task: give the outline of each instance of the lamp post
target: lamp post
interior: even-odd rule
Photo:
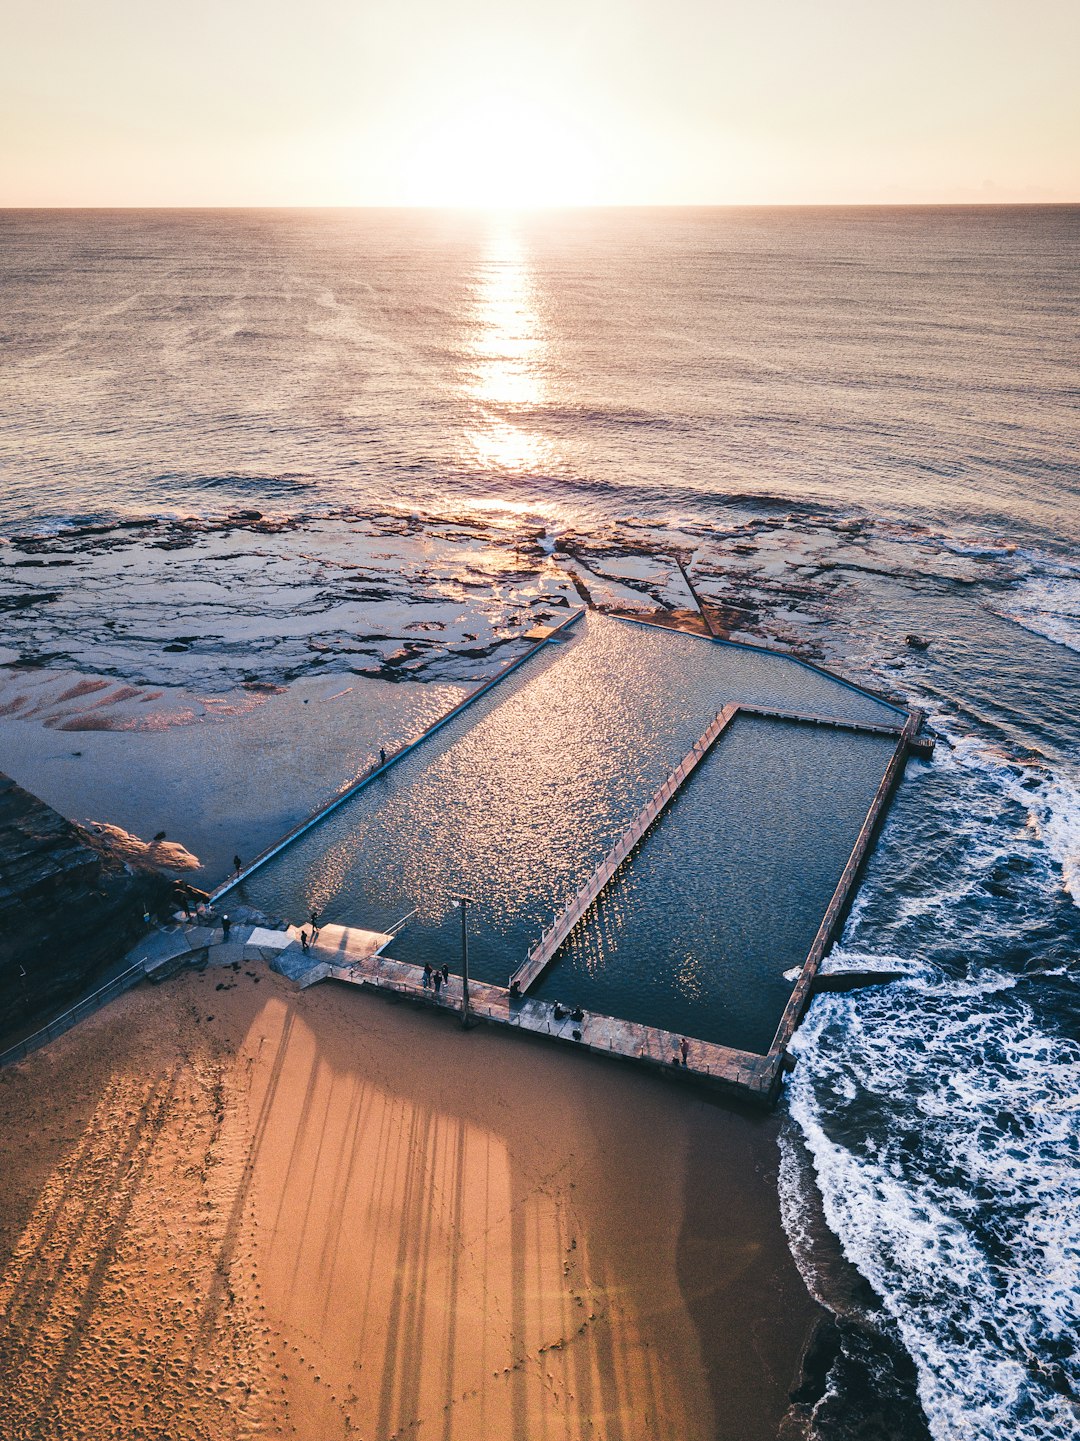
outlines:
[[[474,899],[462,894],[455,898],[454,904],[460,908],[461,916],[462,979],[462,1008],[461,1012],[463,1029],[468,1026],[469,1014],[468,938],[467,933],[467,905]]]

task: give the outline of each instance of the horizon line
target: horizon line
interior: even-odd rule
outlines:
[[[80,204],[75,203],[9,204],[0,202],[0,212],[29,211],[113,212],[118,211],[358,211],[404,211],[458,213],[534,213],[558,211],[674,210],[810,210],[837,209],[887,210],[934,209],[1001,209],[1068,208],[1080,206],[1079,196],[1073,199],[1039,200],[990,200],[958,199],[954,200],[812,201],[756,201],[722,202],[717,201],[557,203],[530,205],[412,203],[408,202],[328,203],[295,203],[281,202],[225,203],[191,202],[145,204],[136,202]]]

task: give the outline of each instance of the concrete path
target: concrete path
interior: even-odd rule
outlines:
[[[668,1031],[590,1012],[581,1012],[579,1020],[551,1002],[513,996],[508,989],[473,980],[469,986],[469,1006],[471,1017],[542,1036],[597,1053],[644,1064],[751,1096],[766,1094],[774,1071],[768,1058],[687,1037],[687,1062],[681,1065],[681,1036]],[[453,973],[437,997],[432,985],[425,988],[423,967],[387,957],[381,949],[392,937],[353,928],[327,927],[321,934],[315,961],[296,981],[302,987],[328,979],[401,995],[423,1004],[460,1014],[462,1009],[462,979]],[[326,947],[320,943],[326,932],[333,932]]]

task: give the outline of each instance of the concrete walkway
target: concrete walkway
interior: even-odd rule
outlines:
[[[668,1031],[591,1012],[581,1012],[578,1019],[553,1003],[512,995],[508,989],[473,980],[469,986],[469,1008],[472,1018],[510,1027],[597,1053],[651,1066],[755,1098],[768,1094],[775,1067],[768,1058],[687,1037],[687,1064],[681,1065],[681,1036]],[[304,971],[293,978],[301,988],[328,979],[409,997],[413,1001],[458,1014],[462,1011],[462,979],[453,973],[437,997],[433,986],[424,987],[424,967],[386,957],[382,950],[392,937],[353,928],[325,927]],[[275,969],[292,974],[293,948],[272,962]]]

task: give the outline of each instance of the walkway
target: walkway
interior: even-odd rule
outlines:
[[[868,811],[785,1008],[768,1053],[778,1063],[772,1082],[772,1099],[778,1088],[780,1076],[779,1066],[789,1042],[811,999],[820,965],[834,940],[851,899],[859,873],[865,862],[889,801],[902,776],[909,750],[915,749],[923,716],[916,710],[909,715],[897,737],[897,744]]]
[[[559,1041],[592,1052],[642,1063],[719,1087],[756,1096],[768,1096],[774,1068],[769,1058],[687,1037],[687,1062],[676,1065],[683,1037],[669,1031],[590,1012],[580,1012],[577,1019],[555,1003],[513,996],[508,989],[476,981],[469,981],[469,1012],[474,1018]],[[319,958],[296,982],[302,988],[327,978],[404,997],[459,1014],[462,1008],[462,979],[453,974],[439,995],[423,984],[423,967],[395,960],[369,948],[366,940],[372,933],[337,927],[333,930],[345,933],[331,946],[314,948]],[[287,971],[287,959],[283,953],[273,968]],[[349,958],[341,960],[325,960],[327,953]]]
[[[577,924],[596,901],[604,888],[737,714],[739,707],[730,703],[720,711],[703,734],[638,815],[623,836],[529,951],[526,959],[510,978],[510,987],[524,993],[533,986]]]

